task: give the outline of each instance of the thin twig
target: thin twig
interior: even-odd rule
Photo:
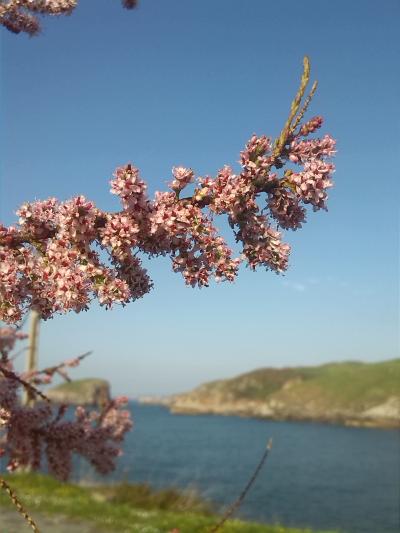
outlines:
[[[13,490],[4,479],[0,476],[0,487],[6,492],[19,513],[20,513],[35,533],[40,533],[39,529],[32,518],[24,508]]]
[[[240,506],[244,500],[251,487],[257,478],[267,458],[272,447],[272,439],[270,439],[262,456],[254,472],[248,481],[242,492],[241,492],[239,496],[231,505],[224,514],[219,522],[208,530],[209,533],[214,533],[218,531]]]
[[[23,348],[22,348],[17,352],[10,357],[9,358],[10,361],[13,361],[20,355],[25,351],[29,349],[28,348],[27,346]]]
[[[41,370],[35,372],[36,375],[42,374],[46,374],[51,375],[57,372],[64,367],[68,366],[67,362],[65,361],[61,363],[52,367],[47,367]],[[92,353],[92,351],[88,351],[75,358],[79,362],[88,356]],[[62,374],[60,374],[62,377],[68,381],[72,380]]]

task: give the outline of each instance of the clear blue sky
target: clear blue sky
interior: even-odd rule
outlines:
[[[173,165],[191,166],[199,174],[213,173],[224,164],[236,164],[242,146],[252,133],[276,135],[286,118],[292,97],[297,87],[303,54],[310,55],[313,75],[319,79],[319,89],[311,108],[311,114],[322,114],[326,120],[325,130],[338,139],[334,190],[330,193],[329,212],[312,214],[302,230],[287,236],[293,247],[290,270],[283,278],[261,270],[254,274],[244,268],[235,284],[220,284],[201,290],[187,288],[165,259],[151,261],[149,269],[156,286],[150,295],[126,308],[107,312],[94,306],[88,313],[58,317],[41,325],[40,358],[43,366],[91,349],[95,352],[73,375],[110,378],[115,392],[131,394],[180,392],[206,380],[230,376],[259,367],[313,364],[342,359],[380,360],[397,356],[398,252],[399,105],[400,83],[398,30],[400,7],[398,0],[359,0],[270,2],[263,0],[141,0],[138,10],[124,11],[117,0],[81,0],[72,17],[45,20],[43,34],[31,39],[1,30],[2,81],[1,108],[1,220],[8,224],[15,222],[15,210],[23,201],[54,196],[63,199],[82,193],[106,210],[118,209],[117,199],[109,194],[109,179],[115,166],[131,161],[139,167],[151,190],[164,189]]]

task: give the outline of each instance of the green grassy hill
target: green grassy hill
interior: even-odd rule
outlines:
[[[395,426],[400,424],[400,358],[378,363],[346,362],[326,364],[318,367],[269,368],[259,369],[234,378],[206,383],[189,393],[177,395],[169,399],[167,403],[173,412],[236,414],[281,419],[316,420],[362,425]]]

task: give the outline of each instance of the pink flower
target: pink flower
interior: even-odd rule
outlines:
[[[174,179],[169,185],[175,192],[179,192],[186,186],[190,183],[194,181],[194,175],[193,170],[182,167],[173,167],[173,173]]]

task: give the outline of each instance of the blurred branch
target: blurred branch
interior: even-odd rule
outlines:
[[[41,397],[45,401],[50,403],[52,401],[37,388],[27,381],[23,379],[14,372],[0,365],[0,371],[4,376],[6,378],[17,382],[24,387],[25,391],[29,393],[30,397],[34,398],[37,396]]]
[[[57,373],[63,377],[67,381],[72,381],[66,373],[61,371],[65,367],[77,366],[80,362],[82,360],[88,356],[92,353],[92,351],[88,351],[71,360],[65,361],[55,366],[45,368],[41,370],[36,372],[36,374],[46,374],[51,376],[55,373]]]
[[[4,490],[8,495],[17,510],[23,517],[35,533],[40,533],[39,530],[34,521],[24,508],[13,490],[4,479],[0,477],[0,488]]]
[[[10,361],[14,361],[17,357],[27,350],[29,350],[28,349],[27,345],[26,347],[22,348],[10,357],[9,358]]]
[[[214,533],[221,529],[225,523],[233,514],[240,506],[243,502],[245,498],[251,487],[257,478],[267,458],[272,447],[272,439],[270,439],[262,456],[254,472],[248,481],[246,485],[243,490],[238,497],[225,512],[220,521],[209,529],[209,533]]]

